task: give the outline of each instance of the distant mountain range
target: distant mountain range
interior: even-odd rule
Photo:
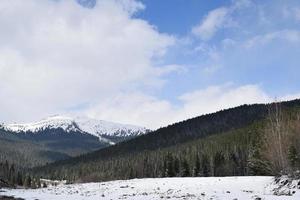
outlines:
[[[4,130],[17,133],[21,133],[42,134],[46,131],[60,129],[62,129],[64,133],[69,133],[76,132],[84,134],[89,134],[98,137],[100,142],[107,143],[111,145],[123,140],[141,135],[147,132],[147,128],[130,125],[122,124],[100,120],[93,119],[85,117],[72,117],[56,115],[36,122],[28,123],[23,123],[3,124],[1,125]]]
[[[85,153],[103,148],[144,134],[148,132],[147,128],[116,123],[100,120],[92,119],[84,117],[74,117],[57,115],[36,122],[26,123],[0,124],[0,161],[8,160],[12,163],[18,162],[16,164],[24,163],[28,166],[34,166],[43,164],[50,162],[75,156]]]

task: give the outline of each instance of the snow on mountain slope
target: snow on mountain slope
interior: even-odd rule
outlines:
[[[51,199],[54,200],[58,199],[71,200],[106,200],[111,199],[115,200],[119,199],[138,200],[168,199],[175,200],[300,200],[300,190],[296,188],[291,190],[295,193],[288,196],[275,196],[271,186],[274,181],[274,177],[214,177],[192,178],[167,178],[145,179],[137,179],[95,183],[60,185],[56,187],[52,187],[39,189],[3,189],[0,195],[4,195],[24,198],[26,200],[36,200],[34,199],[47,200]]]
[[[4,129],[9,131],[16,132],[32,132],[34,133],[48,129],[52,129],[61,128],[67,132],[74,131],[80,131],[73,119],[69,117],[57,116],[53,116],[55,117],[50,117],[37,122],[29,123],[17,124],[19,123],[7,124],[3,124]]]
[[[82,131],[98,136],[100,135],[111,136],[121,137],[136,136],[141,135],[145,133],[147,131],[146,128],[132,125],[127,125],[110,122],[106,121],[93,119],[82,117],[77,117],[74,119]]]
[[[2,127],[6,130],[19,133],[22,132],[29,132],[36,133],[48,129],[56,129],[60,128],[68,132],[74,131],[78,132],[87,133],[99,137],[100,140],[107,140],[104,136],[115,137],[132,137],[136,136],[141,135],[147,132],[147,128],[130,125],[127,125],[99,120],[82,117],[76,117],[74,118],[66,116],[54,116],[42,120],[37,122],[30,123],[16,124],[18,123],[10,124],[3,124]]]

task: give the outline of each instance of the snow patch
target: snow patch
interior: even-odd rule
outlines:
[[[19,197],[25,198],[27,200],[32,200],[36,199],[43,200],[54,200],[58,199],[71,200],[79,200],[83,199],[90,200],[105,200],[110,199],[114,200],[119,199],[137,200],[170,199],[185,200],[183,199],[218,200],[275,200],[293,200],[300,199],[300,191],[298,190],[291,196],[277,196],[268,188],[274,181],[273,177],[204,177],[202,178],[167,178],[145,179],[139,179],[116,181],[96,183],[77,184],[67,185],[63,185],[56,187],[52,187],[32,190],[18,189],[6,189],[3,191],[3,195]]]
[[[98,137],[100,141],[105,142],[105,141],[111,145],[116,144],[106,137],[134,137],[147,133],[147,128],[132,125],[122,124],[100,120],[93,119],[84,117],[80,117],[58,116],[53,116],[48,118],[47,118],[37,122],[29,123],[2,124],[2,126],[5,130],[14,132],[19,133],[28,133],[26,132],[37,133],[49,129],[55,129],[62,128],[66,133],[72,132],[76,132],[87,133]]]

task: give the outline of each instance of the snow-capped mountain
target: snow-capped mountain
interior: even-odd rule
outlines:
[[[74,118],[66,116],[53,116],[36,122],[30,123],[23,123],[3,124],[2,126],[5,130],[18,133],[28,133],[26,132],[35,133],[40,133],[46,130],[55,129],[63,129],[66,133],[75,132],[80,132],[84,134],[90,134],[99,138],[100,141],[105,142],[111,144],[115,143],[112,138],[118,138],[135,137],[146,133],[147,129],[143,127],[140,127],[132,125],[128,125],[99,120],[83,117],[74,117]]]

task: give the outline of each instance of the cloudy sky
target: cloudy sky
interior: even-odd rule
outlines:
[[[269,102],[275,99],[286,100],[300,97],[300,0],[219,0],[213,1],[199,0],[97,0],[6,0],[0,0],[0,122],[28,122],[57,114],[85,115],[93,118],[145,126],[153,129],[188,118],[243,104]]]

